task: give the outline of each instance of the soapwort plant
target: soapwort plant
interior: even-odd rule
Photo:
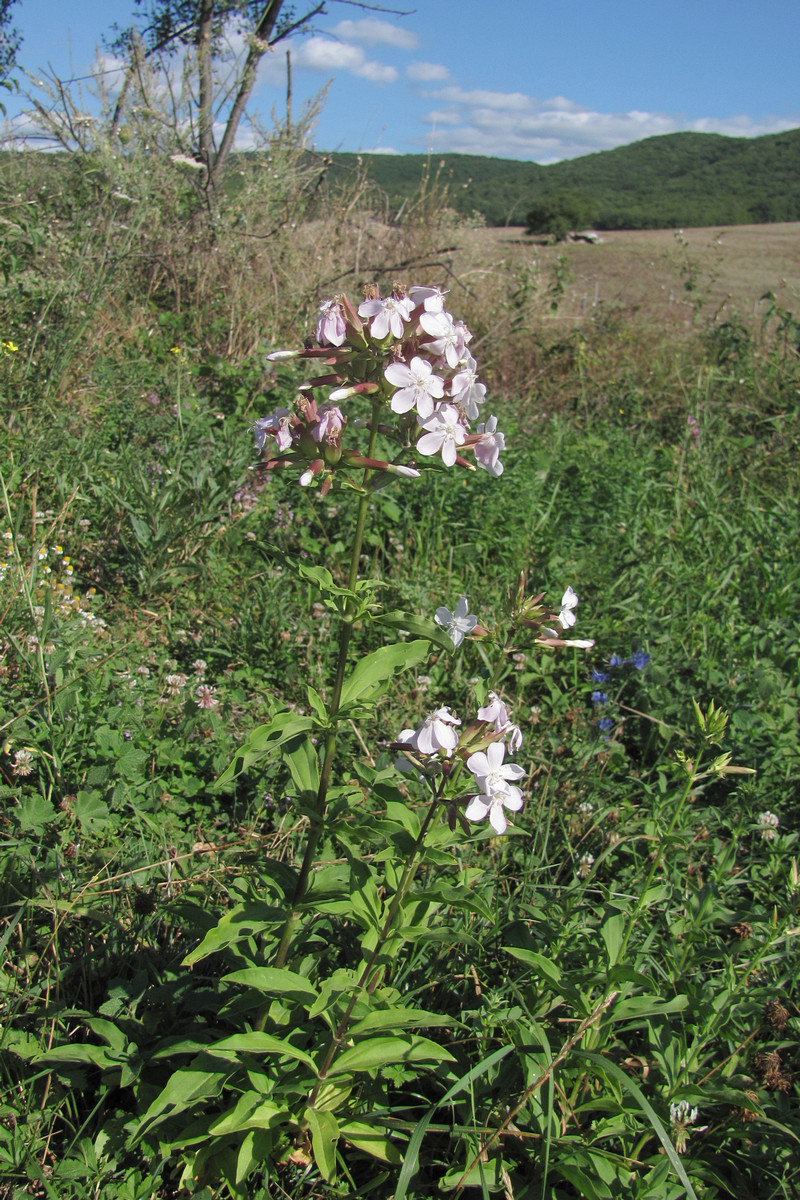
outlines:
[[[273,708],[269,721],[253,730],[218,783],[233,787],[239,775],[282,759],[306,840],[297,864],[267,860],[232,888],[231,905],[184,960],[187,968],[201,968],[213,983],[214,1003],[189,1036],[171,1037],[154,1057],[177,1068],[164,1075],[137,1129],[136,1140],[183,1159],[182,1186],[193,1189],[217,1179],[239,1196],[254,1173],[269,1178],[277,1164],[312,1162],[328,1182],[366,1156],[399,1165],[406,1138],[395,1091],[433,1071],[453,1083],[453,1033],[461,1024],[457,1011],[429,1012],[394,983],[405,955],[452,936],[447,925],[459,913],[493,919],[475,884],[482,868],[463,865],[465,840],[500,836],[523,807],[527,769],[514,760],[523,738],[498,690],[511,652],[523,644],[592,646],[560,636],[575,624],[578,598],[570,586],[555,609],[527,593],[523,575],[510,597],[509,614],[495,622],[470,613],[466,596],[430,617],[382,606],[378,581],[358,575],[372,496],[391,482],[408,489],[424,470],[501,473],[505,440],[494,416],[484,417],[486,392],[469,349],[470,331],[445,309],[445,295],[435,287],[395,287],[387,298],[371,287],[358,307],[339,295],[321,305],[314,344],[269,355],[273,362],[296,361],[316,372],[298,387],[295,401],[255,421],[253,432],[268,469],[296,474],[298,486],[327,494],[331,488],[351,490],[357,499],[346,583],[337,582],[328,566],[299,558],[290,563],[339,623],[333,680],[325,697],[308,684],[306,710]],[[381,694],[434,654],[462,652],[466,641],[477,643],[483,665],[471,718],[442,703],[416,727],[397,730],[361,759],[351,753],[350,729],[372,729]],[[380,633],[389,639],[377,649],[360,653],[357,640]]]

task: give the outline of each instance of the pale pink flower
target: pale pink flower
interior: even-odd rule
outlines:
[[[469,420],[476,420],[479,414],[479,406],[485,402],[486,386],[478,382],[474,359],[468,354],[466,365],[453,376],[451,384],[451,399],[460,406]]]
[[[391,398],[391,411],[401,414],[415,408],[419,416],[424,419],[432,415],[434,408],[434,401],[442,398],[444,394],[444,381],[433,373],[433,369],[430,363],[418,357],[414,357],[409,365],[398,361],[391,363],[384,373],[388,382],[398,389]]]
[[[561,604],[561,611],[559,615],[559,620],[562,627],[565,630],[574,626],[577,619],[574,610],[578,603],[578,598],[571,586],[568,586],[562,597]]]
[[[346,336],[346,324],[342,307],[338,300],[332,299],[324,302],[320,307],[316,330],[316,340],[321,345],[341,346]]]
[[[373,299],[362,302],[358,309],[359,316],[373,318],[370,328],[372,336],[378,340],[382,340],[391,332],[394,337],[399,339],[403,337],[405,332],[405,323],[409,321],[414,306],[411,300],[391,296],[386,299]]]
[[[290,448],[292,441],[290,426],[292,414],[288,408],[279,408],[269,415],[256,421],[253,427],[257,449],[261,452],[264,448],[267,435],[274,437],[278,450],[282,453]]]
[[[443,462],[448,466],[454,465],[457,455],[457,447],[464,443],[467,431],[461,423],[461,416],[457,407],[449,402],[438,405],[431,416],[421,424],[426,431],[416,444],[417,451],[424,456],[431,456],[441,452]]]
[[[318,421],[311,431],[313,439],[318,442],[324,440],[338,443],[338,436],[343,428],[346,420],[340,409],[335,405],[323,405],[318,410]]]
[[[511,722],[506,705],[492,690],[489,694],[489,703],[479,709],[477,715],[479,720],[488,722],[493,724],[495,733],[505,733],[509,750],[513,754],[522,744],[522,733],[519,727]]]
[[[503,764],[505,745],[496,741],[488,747],[486,752],[478,752],[470,756],[466,763],[483,795],[473,797],[465,812],[466,819],[474,821],[482,820],[488,815],[491,826],[497,834],[503,834],[508,826],[503,808],[518,812],[522,807],[523,799],[521,790],[509,781],[521,779],[525,773],[523,768],[515,764]]]
[[[456,328],[451,315],[446,312],[436,312],[432,313],[424,312],[420,318],[420,326],[433,340],[424,344],[425,349],[437,356],[445,359],[449,367],[453,369],[458,366],[460,353],[463,348],[463,340]]]
[[[456,610],[452,613],[444,606],[437,608],[434,618],[435,622],[445,628],[456,648],[462,643],[466,634],[471,632],[477,624],[477,618],[472,614],[468,614],[468,602],[466,597],[462,595],[457,603]]]
[[[445,293],[438,288],[414,285],[408,289],[408,296],[416,307],[422,304],[425,312],[438,313],[443,311]]]
[[[484,423],[480,423],[477,428],[479,438],[474,444],[474,451],[477,464],[488,472],[492,477],[498,477],[502,474],[504,469],[503,464],[499,462],[499,453],[505,449],[504,433],[497,431],[497,420],[496,416],[492,416]]]
[[[214,708],[220,703],[215,695],[216,689],[207,685],[203,684],[196,689],[194,694],[198,707],[202,709],[209,710]]]
[[[458,742],[458,735],[453,726],[461,725],[461,721],[453,716],[448,707],[442,707],[429,714],[415,735],[414,745],[420,752],[427,755],[436,753],[443,749],[448,757],[455,748]]]
[[[412,729],[403,729],[394,741],[402,745],[407,745],[416,750],[416,731]],[[403,755],[399,755],[394,764],[396,769],[404,773],[409,773],[416,769],[412,763]]]

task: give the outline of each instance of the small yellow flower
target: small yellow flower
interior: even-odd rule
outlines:
[[[181,348],[177,346],[170,347],[170,353],[178,356],[182,353]]]
[[[0,343],[0,347],[8,354],[14,353],[18,351],[19,348],[13,341],[10,340]]]

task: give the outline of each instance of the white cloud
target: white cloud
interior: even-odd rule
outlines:
[[[345,71],[374,83],[392,83],[398,79],[398,71],[394,67],[372,60],[367,59],[361,47],[319,36],[314,36],[297,44],[293,49],[292,58],[293,68],[326,73],[335,73]]]
[[[457,86],[451,86],[439,90],[433,94],[434,98],[466,107],[470,107],[478,105],[499,110],[524,111],[537,103],[530,97],[521,93],[504,93],[485,90],[478,90],[466,91]]]
[[[433,110],[426,115],[425,120],[435,127],[443,125],[450,126],[456,126],[460,124],[463,114],[454,108],[446,109]]]
[[[96,61],[93,68],[93,72],[102,77],[105,89],[112,94],[118,93],[122,86],[128,65],[126,61],[109,54],[98,52]]]
[[[433,108],[423,119],[432,131],[418,140],[437,153],[454,152],[520,159],[548,163],[609,149],[653,136],[682,131],[712,132],[733,136],[751,137],[796,128],[800,123],[800,117],[755,119],[750,117],[682,119],[671,114],[633,110],[623,113],[605,113],[592,110],[563,97],[541,101],[521,93],[506,93],[477,90],[466,91],[452,85],[432,92],[432,98],[446,102],[446,106]]]
[[[450,78],[449,70],[444,65],[425,61],[417,61],[409,64],[406,68],[406,74],[412,81],[426,83],[444,82]]]
[[[368,45],[389,45],[402,50],[415,50],[419,43],[419,37],[409,30],[378,19],[367,18],[359,20],[342,20],[330,31],[331,35],[346,40],[361,41]]]

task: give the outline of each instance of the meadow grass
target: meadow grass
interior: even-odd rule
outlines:
[[[3,298],[3,579],[0,585],[3,836],[0,857],[2,981],[0,1176],[5,1197],[338,1196],[430,1196],[461,1187],[521,1198],[796,1196],[798,1152],[798,681],[800,330],[784,292],[758,309],[761,323],[717,316],[716,296],[699,304],[705,276],[679,246],[674,286],[694,281],[679,321],[664,322],[662,302],[644,314],[616,280],[638,275],[644,234],[627,260],[617,252],[608,286],[619,312],[580,302],[592,279],[569,280],[607,248],[585,247],[567,263],[449,257],[453,239],[475,251],[479,229],[426,230],[424,218],[384,243],[362,216],[365,233],[327,243],[321,266],[302,230],[272,247],[273,304],[238,289],[227,312],[220,287],[240,262],[233,230],[220,234],[220,274],[197,281],[187,308],[154,291],[153,257],[138,285],[126,232],[108,224],[70,267],[71,214],[56,216],[63,239],[43,262],[36,240]],[[305,1144],[286,1133],[276,1167],[254,1161],[236,1184],[182,1171],[194,1122],[212,1101],[205,1093],[142,1144],[138,1121],[166,1082],[176,1040],[237,1032],[248,1008],[223,977],[243,962],[234,942],[188,969],[183,963],[226,915],[261,904],[301,853],[309,819],[278,756],[220,790],[213,786],[249,732],[281,704],[306,713],[309,682],[323,694],[336,656],[331,613],[314,581],[291,570],[291,561],[322,562],[343,585],[357,497],[337,488],[324,499],[257,465],[248,426],[292,395],[298,371],[264,361],[265,341],[304,333],[299,305],[331,278],[378,267],[390,278],[407,254],[411,278],[453,286],[488,365],[487,383],[503,396],[507,450],[501,479],[430,472],[372,496],[361,557],[390,607],[429,615],[465,594],[484,624],[500,621],[524,571],[529,593],[576,588],[589,652],[508,646],[497,683],[525,734],[526,804],[505,841],[478,836],[440,849],[418,892],[437,910],[387,970],[386,983],[425,1010],[453,1061],[424,1077],[400,1064],[373,1071],[357,1103],[396,1143],[385,1161],[343,1143],[337,1180],[323,1178]],[[358,847],[366,862],[381,861],[394,737],[444,703],[466,714],[487,668],[482,645],[469,641],[454,662],[441,651],[392,684],[369,717],[343,726],[338,760],[349,807],[321,849],[313,955],[332,975],[348,964],[357,940],[349,914],[330,906],[324,889]],[[365,621],[353,631],[357,655],[376,647],[376,631]],[[465,907],[452,899],[465,881],[475,895]],[[713,709],[728,713],[724,744]],[[728,269],[749,282],[754,266]]]

